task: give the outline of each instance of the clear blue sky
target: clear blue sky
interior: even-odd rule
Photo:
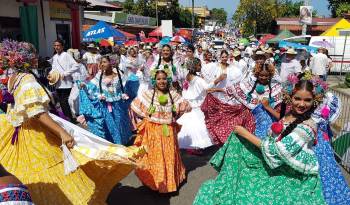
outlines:
[[[239,3],[239,0],[194,0],[195,4],[195,6],[200,6],[207,5],[209,9],[216,8],[224,8],[227,12],[228,14],[228,18],[232,18],[231,17],[234,13]],[[327,17],[331,15],[329,10],[328,9],[328,0],[311,0],[311,6],[313,6],[317,11],[319,15],[323,15]],[[184,6],[191,6],[192,4],[192,0],[179,0],[180,4]]]

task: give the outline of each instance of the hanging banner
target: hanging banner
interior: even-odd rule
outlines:
[[[313,7],[311,6],[301,6],[300,9],[300,14],[299,21],[303,24],[311,25],[312,23],[312,13]]]
[[[165,37],[163,36],[173,37],[173,27],[172,20],[162,20],[161,23],[161,28],[162,36]]]

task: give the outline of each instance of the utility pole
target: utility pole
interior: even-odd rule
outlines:
[[[192,0],[192,28],[196,27],[195,26],[194,17],[194,0]]]
[[[158,0],[156,0],[156,23],[158,29]]]

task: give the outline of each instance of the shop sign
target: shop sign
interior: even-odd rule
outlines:
[[[149,17],[140,16],[136,15],[127,15],[126,22],[124,23],[129,24],[145,25],[149,25]]]
[[[53,19],[58,19],[71,20],[71,12],[70,8],[67,7],[66,3],[56,2],[51,1],[49,2],[50,12],[50,18]]]
[[[101,34],[105,32],[105,28],[101,28],[99,29],[90,31],[85,35],[88,37],[92,35]]]

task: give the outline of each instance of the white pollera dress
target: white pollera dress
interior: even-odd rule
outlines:
[[[195,76],[189,83],[188,89],[184,89],[182,93],[184,99],[186,99],[190,104],[192,108],[191,112],[183,114],[176,122],[182,126],[178,136],[179,147],[184,149],[193,148],[205,148],[213,145],[209,134],[204,121],[205,117],[200,107],[202,104],[206,96],[206,90],[210,88],[214,84],[209,84],[203,79],[197,76]]]

